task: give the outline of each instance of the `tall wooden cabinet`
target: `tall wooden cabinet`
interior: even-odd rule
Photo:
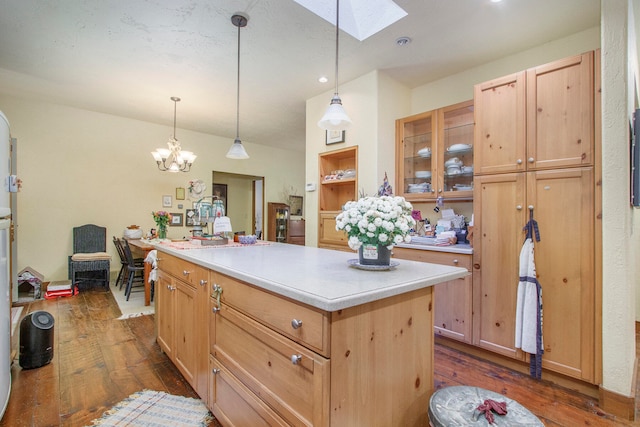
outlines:
[[[471,198],[473,194],[474,130],[474,110],[473,99],[439,109],[396,120],[396,184],[398,194],[413,202],[433,200],[443,195],[446,199]]]
[[[319,154],[319,186],[318,190],[319,208],[318,247],[325,248],[351,251],[347,243],[348,239],[346,233],[336,230],[336,216],[342,211],[342,207],[347,201],[358,200],[357,187],[358,147],[354,146]]]
[[[268,240],[281,243],[288,243],[289,237],[289,226],[290,212],[289,207],[287,204],[268,202]]]
[[[206,400],[208,389],[208,337],[207,328],[201,326],[207,324],[208,318],[208,293],[209,271],[205,269],[167,254],[163,253],[158,259],[158,279],[155,285],[157,304],[156,320],[158,325],[157,340],[161,348],[174,363],[192,387]]]
[[[527,356],[514,346],[516,292],[519,279],[519,253],[525,237],[522,229],[532,214],[539,226],[541,241],[535,243],[535,259],[538,278],[543,290],[543,334],[544,344],[543,367],[576,378],[594,383],[597,379],[596,354],[596,307],[594,261],[595,218],[594,139],[594,107],[595,86],[594,52],[588,52],[478,85],[475,89],[476,127],[475,141],[474,236],[474,344],[504,355],[524,360]]]

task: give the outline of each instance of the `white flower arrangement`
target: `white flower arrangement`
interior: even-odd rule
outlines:
[[[350,201],[345,204],[341,213],[336,218],[336,230],[346,232],[349,237],[348,244],[351,249],[358,250],[362,244],[381,245],[391,249],[394,245],[405,242],[411,242],[410,230],[417,224],[412,216],[412,205],[402,197],[396,196],[381,196],[379,197],[364,197],[356,201]]]

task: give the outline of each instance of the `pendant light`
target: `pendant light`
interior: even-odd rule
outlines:
[[[342,103],[338,93],[338,67],[339,45],[339,0],[336,0],[336,45],[335,68],[335,92],[330,104],[321,120],[318,122],[318,126],[323,129],[328,131],[330,130],[339,131],[347,129],[351,125],[351,120],[346,113],[342,105]]]
[[[169,148],[159,148],[151,153],[156,161],[158,167],[161,171],[178,172],[188,172],[190,169],[197,156],[191,152],[182,150],[180,144],[176,138],[176,114],[177,104],[181,99],[177,97],[172,97],[170,98],[174,103],[174,113],[173,136],[167,143]]]
[[[248,24],[248,16],[238,13],[237,13],[232,16],[231,21],[238,29],[238,45],[237,68],[237,98],[236,131],[236,137],[233,144],[230,148],[226,155],[227,158],[236,159],[247,159],[249,156],[241,142],[239,135],[239,110],[240,88],[240,29]]]

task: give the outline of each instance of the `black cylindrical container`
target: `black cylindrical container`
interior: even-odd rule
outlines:
[[[54,319],[52,315],[45,311],[35,311],[25,316],[21,322],[20,329],[20,345],[19,364],[24,369],[38,368],[47,364],[52,360],[53,356],[54,334]]]

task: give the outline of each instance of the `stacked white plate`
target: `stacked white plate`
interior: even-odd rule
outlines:
[[[416,178],[427,179],[431,178],[431,171],[417,171],[416,170],[415,175]]]
[[[468,151],[472,149],[472,145],[470,144],[454,144],[447,148],[447,152],[452,153],[459,153]]]
[[[430,158],[431,156],[431,149],[427,147],[428,148],[425,148],[418,150],[417,155],[424,158]]]

